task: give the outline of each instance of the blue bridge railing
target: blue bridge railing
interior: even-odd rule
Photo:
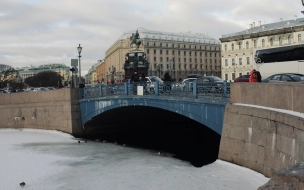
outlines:
[[[85,88],[80,88],[80,99],[86,99],[102,97],[117,96],[148,96],[180,97],[200,99],[200,98],[204,99],[209,98],[210,99],[220,98],[225,99],[230,98],[230,84],[226,81],[223,83],[197,82],[195,81],[190,83],[188,82],[184,83],[180,82],[165,82],[161,83],[157,82],[152,83],[146,82],[129,83],[125,83],[106,85],[102,84],[86,85]]]

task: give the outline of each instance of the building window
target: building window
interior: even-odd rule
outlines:
[[[196,45],[195,48],[196,50]]]
[[[205,52],[205,56],[207,56],[207,52]]]
[[[190,59],[190,63],[192,61],[191,57]]]
[[[166,47],[168,47],[168,44],[166,44]]]
[[[180,44],[178,44],[178,48],[180,48]]]
[[[189,52],[189,56],[191,56],[191,52]]]
[[[192,69],[192,64],[190,64],[190,69]]]
[[[162,55],[162,50],[160,50],[160,55]]]
[[[184,48],[186,48],[186,45],[184,45]]]
[[[174,51],[172,51],[172,55],[174,55]]]
[[[155,42],[154,45],[155,46],[156,46]]]
[[[166,50],[166,55],[168,55],[168,50]]]
[[[178,58],[178,62],[180,62],[180,58]]]
[[[235,65],[235,60],[236,59],[232,58],[232,65]]]
[[[291,44],[292,42],[292,38],[290,34],[288,37],[288,44]]]
[[[156,61],[156,57],[154,57],[154,61]]]
[[[246,49],[249,49],[249,42],[247,40],[246,45]]]
[[[169,64],[167,64],[167,69],[169,69]]]
[[[202,63],[202,59],[200,59],[200,63]]]
[[[178,51],[178,55],[180,55],[180,51]]]
[[[174,47],[174,44],[172,44],[172,47]]]
[[[250,58],[249,57],[245,58],[248,60],[246,61],[248,66],[250,63]]]
[[[154,54],[156,54],[156,50],[154,50]]]
[[[228,66],[228,59],[225,59],[225,66]]]
[[[181,64],[179,64],[179,69],[181,69]]]
[[[186,58],[184,58],[184,62],[186,62]]]
[[[160,47],[162,47],[162,43],[160,43]]]
[[[168,63],[169,59],[169,58],[167,57],[166,59]]]
[[[257,48],[257,40],[254,40],[254,48]]]
[[[202,52],[200,52],[200,56],[202,56]]]
[[[242,58],[239,58],[239,65],[242,65]]]
[[[203,70],[203,64],[201,64],[200,67],[201,70]]]
[[[163,58],[161,56],[160,59],[161,63],[163,60]]]
[[[149,46],[149,42],[147,42],[147,46]]]
[[[240,42],[238,43],[239,49],[240,51],[242,48],[242,43]]]
[[[265,40],[263,38],[262,43],[262,47],[265,47]]]
[[[212,64],[212,59],[210,59],[210,64]]]
[[[186,51],[184,51],[184,56],[186,56]]]
[[[235,78],[235,73],[232,73],[232,80],[236,79]]]
[[[210,57],[212,57],[212,53],[210,53]]]
[[[226,43],[224,47],[225,51],[227,51],[227,45]]]
[[[299,34],[298,37],[298,42],[302,41],[301,36],[301,34]]]
[[[156,69],[156,64],[154,64],[154,69]]]
[[[283,41],[282,37],[279,37],[279,45],[283,45]]]
[[[197,59],[195,57],[195,63],[197,63]]]
[[[239,77],[243,76],[242,75],[242,73],[239,73]]]
[[[187,68],[185,63],[184,65],[184,69],[186,69]]]
[[[273,45],[274,41],[272,37],[270,40],[270,46],[273,46],[274,44]]]
[[[197,54],[197,52],[195,52],[195,57]]]
[[[228,74],[226,72],[225,76],[225,80],[228,80]]]
[[[234,50],[234,44],[232,42],[231,49]]]
[[[147,54],[149,54],[149,49],[147,49]]]

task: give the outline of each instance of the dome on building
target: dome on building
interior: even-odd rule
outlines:
[[[132,33],[135,33],[137,29],[138,30],[141,39],[163,40],[165,41],[186,42],[192,43],[213,44],[220,44],[220,41],[207,35],[205,35],[201,33],[197,33],[193,34],[190,32],[179,32],[181,33],[168,32],[153,30],[146,29],[142,27],[139,27],[136,29],[131,31],[125,32],[120,36],[118,40],[125,40],[129,39],[132,35]]]

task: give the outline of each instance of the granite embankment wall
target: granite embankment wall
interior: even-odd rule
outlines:
[[[298,83],[274,84],[252,83],[235,83],[231,85],[231,98],[230,103],[226,106],[224,122],[219,153],[219,158],[257,171],[269,177],[276,171],[295,164],[304,160],[304,118],[299,115],[297,116],[279,111],[273,111],[266,108],[251,107],[254,105],[289,110],[297,112],[304,113],[304,84]],[[236,103],[245,104],[249,105],[239,105]]]
[[[0,94],[0,128],[30,128],[41,129],[58,130],[77,136],[82,136],[82,132],[79,102],[79,94],[78,89],[58,89],[58,90],[34,92],[13,93],[7,94]]]

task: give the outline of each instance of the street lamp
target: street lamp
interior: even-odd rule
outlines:
[[[77,48],[79,54],[78,58],[79,56],[79,83],[81,83],[81,65],[80,60],[81,54],[80,56],[82,49],[82,48],[79,43],[79,46]]]

